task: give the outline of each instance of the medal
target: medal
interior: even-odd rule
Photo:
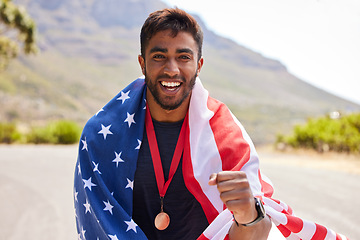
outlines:
[[[160,197],[161,210],[160,211],[155,218],[154,222],[155,226],[158,230],[163,230],[167,228],[170,223],[170,216],[164,211],[164,207],[163,200],[165,196],[167,189],[170,184],[178,166],[183,152],[185,139],[185,134],[188,123],[188,114],[184,119],[174,153],[171,163],[170,167],[168,180],[165,183],[165,180],[162,165],[159,151],[152,119],[150,113],[148,105],[146,108],[146,116],[145,120],[147,136],[149,140],[149,146],[154,168],[157,185]]]
[[[170,218],[168,214],[163,211],[163,197],[161,197],[161,212],[156,216],[154,221],[155,227],[159,230],[163,230],[167,228],[170,222]]]
[[[159,230],[163,230],[167,228],[170,222],[170,218],[168,214],[164,212],[160,212],[155,218],[154,224],[155,222],[155,227]]]

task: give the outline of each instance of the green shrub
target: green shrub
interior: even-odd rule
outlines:
[[[0,123],[0,142],[3,143],[12,143],[17,141],[21,139],[21,135],[18,131],[15,123]]]
[[[78,142],[80,138],[81,133],[81,129],[77,123],[70,121],[58,121],[49,125],[50,131],[52,132],[53,136],[56,140],[55,144],[70,144]]]
[[[360,113],[340,117],[342,118],[333,119],[328,116],[315,119],[309,119],[305,125],[298,125],[294,127],[292,136],[278,136],[277,143],[282,142],[296,148],[310,148],[319,151],[330,150],[340,152],[349,152],[360,153]]]
[[[46,127],[33,127],[26,137],[27,139],[27,143],[43,144],[47,143],[51,143],[55,144],[56,143],[56,139],[55,138],[52,134],[48,126]]]
[[[60,144],[72,144],[78,142],[80,138],[81,129],[77,123],[71,121],[61,120],[59,121],[53,122],[44,127],[39,127],[33,128],[27,136],[27,142],[32,143],[39,144],[43,143]]]

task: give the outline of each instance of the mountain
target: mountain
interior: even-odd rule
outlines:
[[[75,120],[83,124],[126,85],[142,74],[136,60],[139,53],[139,34],[141,26],[150,12],[168,6],[159,0],[86,0],[18,0],[14,3],[24,6],[37,24],[39,53],[35,56],[22,56],[11,64],[9,68],[0,74],[0,121],[16,121],[28,124],[45,120],[63,118]],[[360,111],[360,106],[330,94],[307,83],[289,73],[284,65],[278,61],[267,58],[238,44],[231,40],[217,35],[208,29],[199,17],[195,16],[203,28],[204,34],[204,65],[200,77],[212,96],[226,103],[243,124],[256,144],[267,143],[274,140],[276,133],[288,133],[295,123],[304,122],[308,117],[323,115],[331,111]]]

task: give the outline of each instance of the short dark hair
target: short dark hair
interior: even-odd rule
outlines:
[[[155,34],[161,31],[170,30],[172,31],[172,36],[175,38],[180,31],[184,31],[190,33],[193,37],[198,46],[198,59],[200,59],[202,55],[203,32],[201,28],[195,19],[191,15],[180,9],[176,8],[171,9],[168,8],[151,13],[144,23],[142,27],[140,35],[141,53],[142,56],[145,57],[145,48],[147,47],[150,40]]]

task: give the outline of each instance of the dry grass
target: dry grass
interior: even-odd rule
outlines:
[[[262,146],[257,148],[258,153],[261,161],[270,161],[282,164],[294,165],[296,166],[314,168],[345,172],[352,174],[360,175],[360,155],[358,154],[337,153],[333,152],[319,153],[315,151],[311,150],[297,149],[288,149],[284,151],[280,151],[276,150],[271,146]]]

